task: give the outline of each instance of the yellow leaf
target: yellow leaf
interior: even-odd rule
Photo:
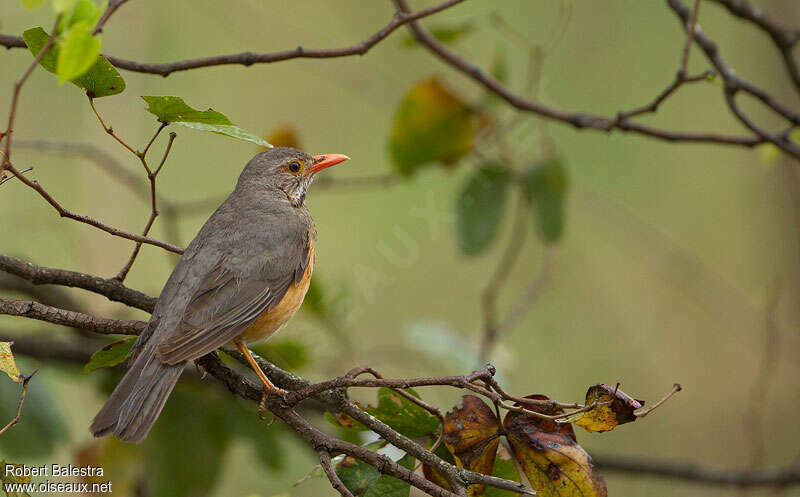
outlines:
[[[17,366],[13,355],[10,348],[13,342],[0,342],[0,371],[4,372],[14,381],[18,383],[24,381]]]
[[[389,145],[394,167],[402,174],[410,175],[423,165],[434,162],[453,164],[471,149],[475,127],[472,109],[435,79],[428,79],[416,85],[405,96],[396,113]]]
[[[265,140],[276,147],[288,147],[300,149],[300,141],[296,129],[290,125],[285,125],[273,129],[264,136]]]
[[[499,422],[492,410],[481,400],[477,397],[472,395],[463,395],[461,403],[445,416],[444,431],[444,442],[453,455],[457,466],[479,473],[491,475],[500,439],[500,429]],[[475,497],[485,494],[485,485],[473,485],[468,488],[469,497]]]
[[[607,497],[607,491],[604,481],[595,471],[590,457],[577,442],[571,424],[557,424],[554,421],[538,418],[531,415],[511,411],[504,420],[505,431],[515,457],[529,481],[540,497]],[[546,412],[546,414],[559,414],[564,411],[559,409]],[[547,400],[545,396],[529,396],[534,399]]]
[[[580,415],[580,418],[573,421],[575,425],[580,426],[590,432],[601,432],[610,431],[618,425],[634,421],[638,418],[633,412],[642,407],[645,402],[634,399],[615,387],[605,384],[598,384],[589,388],[586,395],[585,405],[599,404],[596,407]]]

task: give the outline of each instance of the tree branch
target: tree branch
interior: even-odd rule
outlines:
[[[146,327],[148,323],[135,320],[120,320],[96,317],[88,314],[63,309],[34,302],[0,297],[0,314],[24,317],[43,321],[55,324],[73,327],[103,334],[114,334],[139,335]]]
[[[112,301],[122,303],[134,308],[142,310],[149,313],[153,311],[157,299],[127,287],[117,280],[113,279],[107,279],[78,272],[40,266],[26,261],[0,253],[0,271],[15,275],[36,285],[49,284],[79,288],[104,296]]]
[[[175,72],[222,65],[240,65],[249,66],[255,64],[277,62],[299,58],[311,58],[318,59],[343,57],[366,54],[370,49],[385,39],[399,27],[412,21],[438,13],[460,3],[465,0],[448,0],[437,5],[412,13],[396,13],[388,24],[361,42],[354,45],[332,49],[306,49],[301,46],[290,50],[268,53],[260,53],[246,52],[178,61],[166,63],[143,63],[103,54],[111,64],[120,69],[143,73],[160,75],[165,77]],[[0,45],[9,48],[26,48],[24,41],[19,37],[0,34]]]
[[[590,129],[606,132],[617,130],[636,133],[641,135],[673,142],[699,142],[751,147],[764,143],[765,139],[758,136],[741,136],[712,133],[690,133],[665,130],[625,120],[620,120],[578,112],[569,112],[549,107],[516,94],[482,69],[454,53],[439,41],[417,22],[410,22],[408,26],[415,38],[435,55],[452,67],[478,83],[520,111],[530,112],[546,118],[568,124],[578,129]],[[409,11],[408,3],[404,0],[393,0],[398,9],[405,12]]]

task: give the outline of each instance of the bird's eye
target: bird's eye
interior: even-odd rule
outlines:
[[[295,173],[299,171],[301,167],[299,163],[295,161],[293,162],[292,162],[288,165],[288,169],[292,172]]]

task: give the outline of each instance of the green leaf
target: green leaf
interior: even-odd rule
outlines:
[[[295,370],[307,364],[309,360],[309,354],[308,347],[304,344],[295,340],[284,340],[276,342],[272,341],[257,345],[252,346],[251,349],[259,355],[281,368]]]
[[[150,495],[177,497],[186,497],[209,494],[219,474],[231,433],[223,405],[231,399],[208,395],[208,389],[193,388],[187,385],[178,385],[166,405],[150,436],[150,452],[145,460],[149,463],[147,480]]]
[[[409,176],[421,167],[430,163],[438,162],[453,165],[470,150],[473,142],[474,128],[473,110],[435,79],[429,79],[414,86],[404,97],[395,115],[389,147],[393,165],[400,174]]]
[[[357,495],[358,495],[371,485],[380,477],[380,473],[372,466],[348,456],[340,461],[336,468],[336,473],[342,481],[345,486]]]
[[[158,120],[162,122],[191,122],[208,124],[213,125],[229,125],[233,124],[226,116],[212,109],[204,111],[199,111],[188,106],[180,97],[170,96],[141,96],[148,105],[147,111],[157,116]]]
[[[132,347],[137,337],[130,337],[113,342],[105,346],[93,353],[89,361],[84,368],[84,373],[89,373],[98,369],[116,366],[126,360],[130,355]]]
[[[560,240],[563,233],[565,221],[565,197],[568,190],[568,180],[566,170],[561,159],[557,157],[552,157],[537,164],[526,172],[523,178],[524,187],[533,208],[534,206],[536,226],[541,238],[547,243],[554,243]]]
[[[59,34],[67,30],[74,25],[80,22],[85,22],[89,25],[90,29],[93,29],[108,4],[105,2],[99,9],[92,0],[78,0],[71,4],[69,9],[64,12],[56,32]]]
[[[494,240],[500,229],[510,175],[508,170],[500,164],[489,163],[484,165],[469,178],[463,188],[457,200],[456,209],[457,221],[456,219],[457,241],[459,246],[463,253],[470,255],[479,253],[486,249]]]
[[[435,432],[440,423],[438,418],[430,414],[425,410],[388,388],[380,388],[378,392],[378,407],[367,406],[365,410],[397,431],[411,438],[424,436]],[[404,390],[419,399],[419,394],[410,388]]]
[[[410,484],[394,477],[386,475],[381,475],[367,488],[362,497],[408,497],[410,493]],[[407,469],[412,470],[415,460],[412,455],[406,454],[396,462]]]
[[[53,0],[53,10],[58,14],[67,11],[67,9],[71,8],[75,1],[76,0]]]
[[[174,124],[198,130],[211,132],[250,142],[263,147],[272,148],[272,144],[261,138],[235,125],[215,125],[193,122],[187,122],[175,121]]]
[[[356,495],[363,497],[408,497],[410,490],[409,484],[393,477],[382,475],[372,466],[349,456],[339,457],[335,466],[336,472],[346,487]],[[409,470],[413,468],[415,459],[411,455],[402,453],[402,457],[396,456],[389,456],[399,464]],[[364,447],[380,452],[384,450],[385,442],[373,442]]]
[[[22,0],[22,4],[25,9],[30,10],[34,10],[41,6],[44,2],[46,0]]]
[[[102,56],[98,56],[94,64],[88,72],[72,81],[75,85],[86,90],[87,95],[96,98],[114,95],[122,92],[126,86],[124,80],[117,70]],[[27,29],[23,34],[23,38],[32,54],[35,58],[47,43],[49,36],[41,27]],[[59,57],[60,48],[58,44],[49,50],[43,57],[40,62],[43,68],[51,73],[55,73]]]
[[[259,137],[235,125],[224,115],[212,109],[204,111],[199,111],[188,106],[180,97],[170,96],[142,96],[148,105],[147,111],[157,116],[159,121],[173,123],[190,128],[224,135],[250,142],[266,147],[271,148],[271,144]]]
[[[60,410],[60,405],[51,395],[46,375],[40,374],[29,383],[22,416],[18,424],[0,436],[0,453],[22,460],[37,458],[45,458],[51,454],[56,447],[63,447],[63,442],[68,431]],[[19,403],[20,385],[9,381],[0,381],[0,419],[4,425],[15,416]]]
[[[101,40],[90,33],[92,29],[87,22],[81,21],[71,26],[61,46],[56,68],[56,72],[60,83],[73,80],[83,75],[94,65],[100,52]]]
[[[429,32],[440,42],[447,45],[452,44],[460,38],[474,30],[474,25],[470,20],[457,25],[448,26],[442,25],[429,27]],[[402,40],[402,46],[409,48],[417,47],[420,45],[413,36],[406,34]]]

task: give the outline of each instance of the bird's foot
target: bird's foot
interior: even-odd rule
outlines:
[[[273,395],[280,397],[284,401],[286,400],[286,396],[289,392],[283,389],[272,387],[274,388],[269,388],[265,385],[262,391],[262,395],[259,403],[258,412],[259,418],[264,421],[267,408],[267,400],[268,396]]]

